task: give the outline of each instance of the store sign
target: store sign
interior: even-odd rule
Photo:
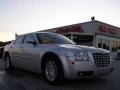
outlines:
[[[83,32],[85,31],[80,27],[82,26],[70,26],[68,27],[61,27],[57,29],[56,33],[63,33],[76,32],[80,32],[78,33]]]
[[[103,32],[114,34],[118,33],[116,32],[118,31],[114,28],[109,28],[108,26],[100,25],[99,28],[100,31]]]

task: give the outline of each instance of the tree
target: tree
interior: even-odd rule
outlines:
[[[4,42],[0,41],[0,47],[3,46],[7,45],[8,44],[12,42],[10,41],[8,41]]]

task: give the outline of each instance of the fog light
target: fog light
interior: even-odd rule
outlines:
[[[93,75],[93,71],[80,71],[79,73],[78,71],[78,76],[92,76]]]

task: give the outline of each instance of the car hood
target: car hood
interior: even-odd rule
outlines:
[[[61,47],[67,48],[71,49],[82,50],[93,52],[98,52],[109,53],[109,51],[101,48],[97,48],[88,46],[77,45],[69,44],[65,44],[63,45],[58,45]]]

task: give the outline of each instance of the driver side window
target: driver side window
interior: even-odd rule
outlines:
[[[25,37],[24,44],[30,44],[27,42],[35,42],[35,40],[32,34],[29,34]]]

